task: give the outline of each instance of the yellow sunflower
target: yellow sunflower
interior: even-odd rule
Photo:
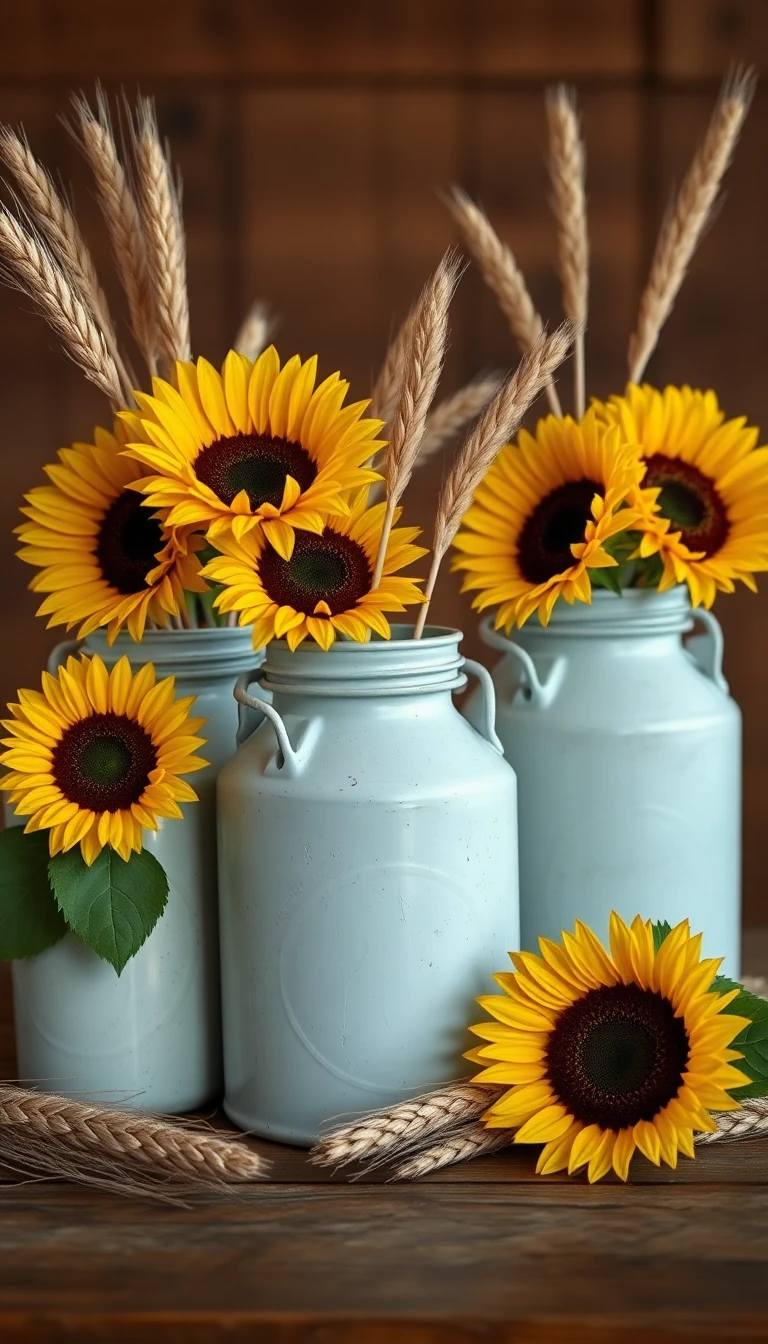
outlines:
[[[366,508],[367,489],[360,493],[346,516],[330,516],[319,534],[298,532],[290,559],[284,559],[259,532],[252,532],[238,542],[234,536],[219,536],[217,544],[224,554],[211,561],[203,572],[206,577],[226,588],[213,603],[223,612],[237,611],[240,625],[253,624],[253,648],[260,648],[276,638],[285,637],[292,651],[309,635],[326,651],[340,634],[363,643],[371,630],[388,640],[391,632],[384,612],[402,612],[406,605],[424,601],[415,579],[398,576],[396,572],[427,553],[424,548],[412,544],[420,531],[416,528],[395,528],[390,532],[381,582],[374,590],[371,586],[386,507],[385,503]]]
[[[461,591],[480,590],[472,603],[478,611],[497,606],[496,628],[520,626],[537,610],[542,624],[547,625],[556,600],[591,602],[590,569],[616,566],[604,543],[636,522],[636,511],[620,506],[639,485],[643,471],[638,448],[624,446],[617,428],[602,425],[591,408],[580,421],[549,416],[539,421],[534,435],[521,430],[516,444],[505,445],[477,491],[453,545],[459,553],[452,566],[466,574]]]
[[[561,945],[541,937],[541,956],[530,953],[509,954],[517,972],[494,976],[505,994],[478,999],[495,1020],[470,1028],[488,1044],[470,1051],[467,1057],[485,1067],[473,1080],[510,1085],[482,1118],[488,1127],[516,1129],[514,1142],[544,1144],[536,1170],[541,1174],[587,1167],[590,1182],[612,1169],[625,1181],[635,1148],[657,1165],[661,1159],[675,1168],[679,1151],[693,1158],[693,1132],[717,1129],[708,1111],[734,1109],[740,1104],[727,1091],[752,1081],[731,1063],[742,1056],[728,1047],[750,1020],[721,1012],[740,992],[718,993],[710,990],[720,962],[700,957],[701,935],[691,936],[687,920],[675,926],[655,952],[652,924],[637,917],[629,928],[614,912],[610,921],[610,956],[590,930],[578,921],[573,935],[563,932]]]
[[[158,830],[158,817],[182,817],[179,802],[194,801],[198,795],[178,776],[203,769],[208,763],[194,753],[205,741],[195,735],[206,720],[188,717],[195,696],[174,699],[174,677],[156,683],[154,665],[146,664],[134,676],[125,655],[108,671],[99,657],[71,657],[55,676],[43,672],[42,691],[20,690],[19,703],[8,705],[12,718],[2,721],[7,733],[0,762],[10,770],[0,781],[19,815],[29,817],[25,831],[49,830],[49,848],[51,856],[79,845],[88,866],[108,844],[124,859],[142,848],[142,829]]]
[[[645,461],[641,507],[644,533],[637,553],[644,558],[659,554],[664,569],[658,586],[662,590],[686,581],[694,604],[712,606],[717,590],[732,592],[737,579],[756,591],[753,573],[768,570],[768,447],[758,447],[758,429],[748,426],[744,417],[726,420],[714,392],[672,387],[659,391],[648,385],[630,385],[625,395],[614,397],[597,411],[608,423],[618,426],[623,439],[638,445]]]
[[[31,490],[22,511],[28,519],[15,530],[23,544],[19,557],[40,570],[28,585],[33,591],[48,594],[37,611],[53,625],[78,626],[80,638],[106,624],[110,644],[124,624],[135,641],[141,641],[148,616],[164,626],[167,616],[186,611],[184,591],[205,591],[195,551],[203,545],[201,538],[191,536],[189,529],[166,528],[131,487],[142,471],[138,464],[122,455],[126,432],[118,420],[113,433],[97,428],[94,444],[77,443],[59,452],[59,462],[45,468],[51,484]]]
[[[169,525],[205,527],[209,540],[217,545],[220,535],[232,531],[237,540],[260,526],[271,544],[286,561],[291,557],[296,529],[320,534],[327,513],[346,513],[348,492],[380,478],[364,465],[383,444],[376,436],[383,422],[363,418],[367,401],[342,407],[349,384],[334,373],[315,389],[317,357],[302,363],[296,355],[282,367],[272,345],[254,363],[232,350],[227,356],[220,375],[206,359],[175,365],[176,387],[156,378],[153,383],[154,397],[136,393],[140,414],[122,412],[131,437],[129,452],[153,471],[140,485],[151,504],[166,511]]]

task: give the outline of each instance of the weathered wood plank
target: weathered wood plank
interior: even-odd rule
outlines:
[[[657,57],[659,71],[663,78],[689,80],[711,79],[720,80],[731,62],[738,61],[754,65],[760,70],[765,70],[768,60],[768,9],[762,0],[665,0],[657,9]]]
[[[127,1205],[110,1198],[59,1188],[42,1199],[36,1188],[5,1191],[0,1202],[0,1323],[62,1318],[142,1321],[158,1329],[169,1314],[204,1322],[213,1315],[251,1322],[353,1320],[396,1324],[419,1318],[434,1329],[438,1322],[472,1321],[477,1329],[535,1321],[560,1341],[566,1329],[632,1324],[649,1332],[663,1324],[697,1339],[736,1338],[768,1322],[768,1288],[763,1270],[768,1248],[768,1193],[701,1188],[691,1197],[679,1190],[541,1185],[533,1191],[493,1185],[476,1188],[431,1185],[405,1190],[390,1187],[312,1190],[289,1186],[247,1191],[238,1202],[211,1206],[195,1217],[182,1210]]]
[[[227,80],[266,77],[293,83],[304,78],[345,79],[487,76],[627,76],[644,68],[644,0],[584,0],[577,8],[566,0],[520,0],[513,6],[502,0],[478,0],[470,7],[457,0],[395,0],[384,8],[343,0],[317,5],[311,0],[297,0],[288,8],[258,0],[230,0],[226,7],[203,0],[168,0],[160,6],[146,0],[110,7],[108,22],[91,0],[31,0],[13,10],[13,21],[4,25],[0,77],[18,80],[58,79],[77,83],[99,77],[119,79],[212,78]]]

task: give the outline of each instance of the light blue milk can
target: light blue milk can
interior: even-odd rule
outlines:
[[[157,833],[145,832],[144,843],[166,870],[170,886],[167,908],[147,941],[120,975],[72,935],[36,957],[12,964],[19,1077],[65,1095],[90,1094],[105,1101],[129,1098],[132,1106],[171,1112],[185,1111],[207,1103],[221,1091],[222,1076],[216,876],[215,776],[236,747],[237,711],[231,689],[237,676],[255,661],[248,630],[222,628],[190,631],[147,631],[140,645],[121,635],[110,650],[102,631],[91,634],[83,644],[61,644],[51,656],[51,671],[80,646],[88,654],[98,653],[109,666],[126,653],[134,670],[152,660],[159,678],[175,675],[177,695],[197,695],[192,713],[208,720],[200,733],[207,740],[202,752],[211,766],[189,778],[201,801],[184,805],[184,820],[162,820]]]
[[[460,632],[434,628],[414,642],[409,627],[394,627],[392,642],[337,642],[328,653],[306,643],[293,654],[282,641],[269,645],[262,667],[237,683],[238,702],[264,712],[266,720],[218,777],[219,867],[226,1113],[238,1126],[275,1139],[308,1146],[331,1117],[382,1107],[468,1071],[461,1052],[471,1043],[466,1028],[477,1012],[473,999],[488,988],[490,974],[519,943],[515,779],[493,730],[494,694],[488,671],[459,654]],[[467,673],[479,678],[482,709],[478,733],[460,716],[450,697],[465,686]],[[258,699],[246,693],[249,680],[262,682]]]
[[[521,927],[523,948],[535,950],[539,934],[556,940],[578,917],[604,938],[612,908],[628,920],[637,915],[676,922],[688,916],[693,931],[704,931],[704,955],[725,957],[724,973],[737,975],[740,961],[740,773],[741,717],[722,676],[722,632],[712,613],[697,609],[694,619],[704,630],[683,644],[682,638],[695,624],[685,588],[665,592],[629,590],[621,596],[595,591],[591,605],[558,603],[546,630],[534,619],[508,639],[494,631],[491,618],[480,626],[483,640],[504,655],[493,670],[498,706],[496,726],[519,785]],[[482,708],[475,701],[466,710],[473,721]]]

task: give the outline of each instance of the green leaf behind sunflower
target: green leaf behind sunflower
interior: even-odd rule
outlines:
[[[22,959],[36,955],[58,942],[67,931],[66,923],[57,906],[48,876],[49,848],[48,831],[42,831],[25,834],[23,826],[15,825],[0,832],[0,960]]]
[[[729,1090],[736,1100],[753,1097],[762,1097],[768,1095],[768,1001],[746,989],[740,983],[723,976],[716,976],[711,989],[720,993],[727,993],[735,989],[740,992],[722,1011],[726,1013],[750,1018],[750,1025],[742,1030],[732,1043],[732,1047],[743,1055],[743,1061],[735,1061],[737,1067],[742,1068],[752,1079],[750,1085]]]
[[[662,944],[666,938],[672,931],[671,926],[668,921],[656,921],[652,926],[654,945],[654,952],[658,952]]]
[[[57,903],[68,924],[87,946],[112,965],[119,975],[129,959],[138,952],[165,909],[168,893],[168,883],[164,870],[154,856],[145,850],[131,855],[127,862],[108,847],[104,848],[90,867],[86,865],[78,846],[50,860],[49,872]]]

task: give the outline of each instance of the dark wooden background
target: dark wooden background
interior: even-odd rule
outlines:
[[[58,120],[73,89],[91,90],[98,76],[110,91],[152,92],[184,179],[194,350],[220,361],[249,302],[262,297],[281,315],[278,345],[285,354],[319,352],[324,372],[341,367],[357,395],[366,395],[393,328],[454,234],[437,191],[457,180],[481,200],[517,255],[546,317],[560,315],[544,153],[543,85],[562,78],[578,86],[588,145],[593,298],[588,343],[588,391],[602,395],[623,385],[627,339],[659,221],[704,127],[724,69],[734,57],[768,67],[768,4],[763,0],[390,0],[386,5],[365,0],[143,0],[107,5],[94,0],[0,0],[0,120],[24,125],[37,152],[73,186],[77,208],[109,283],[106,245],[83,166]],[[768,95],[760,89],[730,178],[725,208],[702,246],[649,371],[651,378],[715,387],[729,415],[745,414],[768,431],[766,240]],[[56,349],[55,339],[15,294],[0,289],[0,559],[3,575],[0,702],[22,684],[34,684],[55,634],[33,618],[35,599],[25,591],[28,572],[13,556],[19,501],[60,445],[89,435],[106,408]],[[746,717],[746,922],[768,923],[763,876],[768,848],[768,718],[764,711],[768,637],[768,582],[760,594],[721,598],[716,611],[727,631],[727,674]],[[456,301],[446,390],[487,367],[506,367],[513,359],[509,335],[476,274],[469,271]],[[474,620],[453,576],[443,576],[435,618],[473,629]],[[429,525],[441,467],[437,462],[417,478],[408,500],[408,514]]]

